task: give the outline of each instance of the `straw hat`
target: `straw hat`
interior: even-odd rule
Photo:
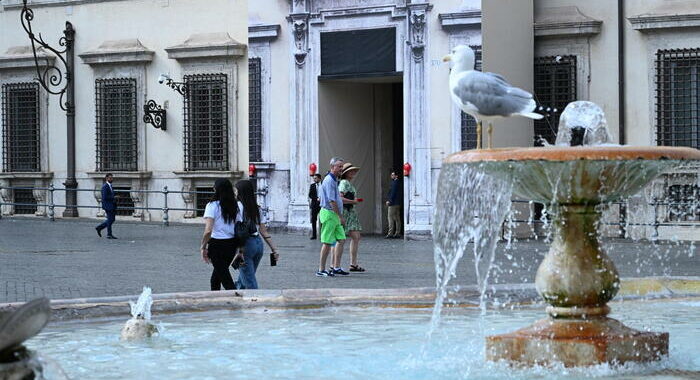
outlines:
[[[353,166],[353,164],[349,162],[347,162],[343,165],[342,169],[341,176],[344,175],[349,172],[355,170],[360,170],[360,167],[357,167]]]

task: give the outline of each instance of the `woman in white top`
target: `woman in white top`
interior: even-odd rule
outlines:
[[[232,262],[238,245],[235,236],[235,223],[243,219],[242,204],[237,202],[231,182],[226,178],[216,179],[214,187],[215,193],[211,201],[207,204],[204,214],[205,228],[201,245],[201,253],[203,262],[213,264],[213,270],[210,281],[212,291],[220,290],[222,285],[227,290],[236,290],[229,268]]]
[[[270,248],[275,262],[280,258],[268,232],[265,225],[266,220],[263,220],[262,213],[256,201],[254,186],[250,180],[240,180],[235,184],[238,199],[243,205],[243,220],[252,222],[250,224],[255,226],[251,236],[244,242],[240,242],[243,250],[245,265],[240,267],[239,276],[237,283],[239,289],[257,289],[258,285],[256,277],[256,271],[263,255],[263,239]]]

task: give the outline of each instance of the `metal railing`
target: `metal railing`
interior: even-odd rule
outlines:
[[[194,207],[185,208],[181,207],[169,207],[169,194],[189,194],[195,196],[203,195],[209,198],[215,193],[212,191],[180,191],[168,189],[168,186],[164,186],[161,190],[123,190],[115,189],[114,194],[128,194],[132,193],[145,194],[158,194],[162,195],[161,207],[129,206],[131,207],[118,207],[119,210],[158,210],[162,212],[162,224],[168,227],[170,218],[169,212],[176,211],[193,212],[204,211],[204,209],[195,207],[197,206],[196,197],[193,202]],[[29,203],[3,202],[0,197],[0,218],[2,218],[2,206],[46,207],[47,209],[46,215],[51,221],[55,221],[55,209],[68,206],[64,204],[58,204],[54,202],[56,192],[66,191],[66,188],[58,188],[51,184],[47,187],[7,186],[0,186],[0,191],[5,190],[35,190],[48,192],[47,203]],[[102,209],[101,205],[79,205],[75,206],[79,209]],[[100,189],[90,189],[78,188],[73,191],[84,192],[100,192]],[[266,187],[255,192],[255,194],[265,196],[270,190]],[[269,210],[265,207],[261,207],[265,213]]]

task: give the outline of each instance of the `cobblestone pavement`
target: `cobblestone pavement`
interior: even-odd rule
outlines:
[[[0,219],[0,303],[24,301],[41,296],[57,299],[139,294],[143,285],[151,286],[155,293],[208,290],[211,268],[200,260],[198,248],[203,227],[199,225],[176,225],[165,227],[158,224],[116,222],[113,233],[120,239],[108,240],[97,236],[94,229],[97,220],[47,220],[16,217]],[[270,267],[266,255],[258,271],[258,279],[262,288],[274,289],[297,288],[390,288],[435,286],[432,241],[387,240],[374,236],[363,237],[360,247],[360,263],[368,272],[343,277],[319,278],[314,276],[317,266],[320,243],[300,234],[274,233],[273,237],[282,257],[277,267]],[[695,257],[696,247],[689,243],[635,243],[619,240],[605,243],[623,278],[661,275],[700,276],[700,261]],[[532,282],[547,244],[537,241],[520,241],[507,251],[506,244],[499,244],[492,283]],[[462,258],[453,284],[474,284],[476,280],[472,256]],[[347,244],[342,266],[348,266],[349,254]]]

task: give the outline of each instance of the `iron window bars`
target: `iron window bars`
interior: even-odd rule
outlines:
[[[96,109],[96,165],[97,171],[137,171],[137,113],[136,90],[136,80],[132,78],[119,78],[117,79],[97,79],[95,83]]]
[[[261,58],[250,58],[249,61],[249,147],[249,162],[262,162],[262,89],[261,66]]]
[[[184,101],[184,145],[185,171],[206,170],[228,170],[228,133],[227,78],[226,74],[198,74],[185,76],[184,80],[187,90]]]
[[[130,216],[134,213],[134,209],[135,205],[130,193],[131,187],[120,187],[114,186],[113,189],[115,193],[116,215],[121,216]]]
[[[668,146],[685,146],[700,149],[700,48],[688,49],[658,50],[656,54],[656,126],[657,144]]]
[[[474,149],[477,147],[476,119],[462,111],[461,112],[461,150]],[[475,53],[475,70],[482,71],[482,46],[478,45],[471,46]]]
[[[700,186],[691,184],[685,184],[683,185],[672,185],[667,188],[667,199],[670,204],[668,208],[667,221],[680,222],[700,222]]]
[[[535,58],[534,69],[534,90],[537,104],[559,110],[563,110],[569,103],[576,100],[577,88],[577,56],[548,56]],[[561,112],[546,115],[543,119],[534,121],[534,146],[543,146],[543,139],[552,145],[555,141]]]
[[[4,84],[2,88],[2,103],[3,117],[2,121],[3,157],[3,172],[40,172],[40,122],[39,83],[31,82],[18,83]]]
[[[14,189],[13,192],[14,203],[17,203],[14,207],[14,214],[17,215],[21,214],[25,215],[30,214],[34,214],[37,210],[37,202],[33,194],[33,189]]]

